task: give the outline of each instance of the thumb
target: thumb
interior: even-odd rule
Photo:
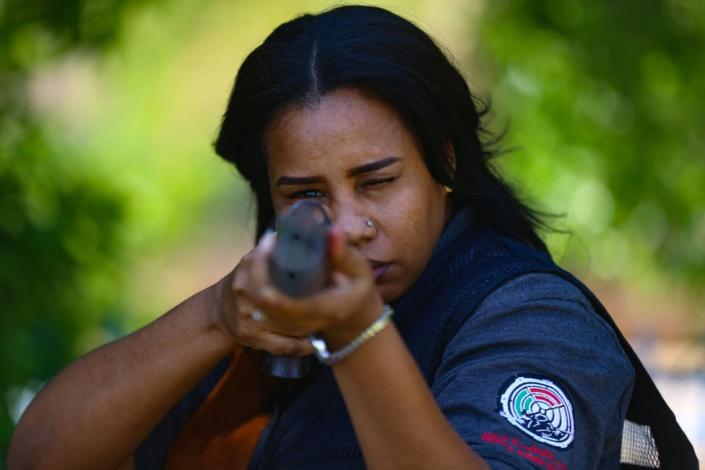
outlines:
[[[354,277],[359,277],[369,272],[370,269],[366,260],[356,248],[348,244],[345,240],[345,236],[339,229],[334,227],[330,230],[328,243],[329,245],[329,260],[331,270],[336,271]]]

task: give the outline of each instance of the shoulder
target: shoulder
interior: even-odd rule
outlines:
[[[593,345],[605,348],[623,362],[629,362],[622,350],[614,330],[595,310],[589,300],[577,286],[555,274],[547,273],[531,273],[521,275],[506,282],[495,289],[479,304],[475,311],[466,321],[455,336],[454,341],[462,341],[469,338],[468,333],[494,325],[488,332],[490,339],[501,339],[503,335],[518,334],[530,342],[529,335],[536,341],[559,343],[562,338],[570,339],[571,349],[576,350]]]
[[[483,301],[478,310],[491,310],[508,306],[513,304],[546,298],[550,298],[573,303],[587,310],[592,310],[590,303],[580,290],[576,286],[557,275],[549,273],[527,273],[507,281],[498,287]]]
[[[615,332],[609,324],[597,314],[589,301],[578,287],[555,274],[545,273],[530,273],[521,275],[506,282],[492,291],[465,321],[448,344],[444,355],[448,357],[461,353],[472,351],[490,361],[495,357],[501,357],[510,348],[513,358],[525,355],[545,364],[557,363],[565,367],[568,360],[578,368],[629,377],[633,375],[631,364],[621,347]]]

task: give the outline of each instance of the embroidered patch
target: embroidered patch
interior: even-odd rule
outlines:
[[[547,379],[525,376],[520,376],[504,387],[500,397],[500,415],[504,417],[512,424],[533,438],[540,442],[561,448],[567,448],[574,439],[574,422],[572,405],[567,396],[559,386]]]

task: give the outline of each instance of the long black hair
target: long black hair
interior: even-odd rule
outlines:
[[[546,252],[546,246],[537,233],[537,228],[543,227],[539,214],[522,203],[507,184],[499,177],[490,162],[495,153],[480,139],[486,132],[480,122],[486,108],[472,95],[464,78],[429,36],[412,23],[384,9],[370,6],[341,6],[316,15],[307,14],[280,25],[244,61],[238,73],[215,145],[217,154],[235,165],[255,193],[257,213],[256,237],[260,236],[274,215],[267,174],[263,137],[266,126],[285,108],[319,99],[327,93],[346,87],[356,88],[371,94],[394,108],[418,140],[428,169],[436,181],[452,189],[450,196],[454,207],[471,206],[478,222],[501,234],[518,240]]]

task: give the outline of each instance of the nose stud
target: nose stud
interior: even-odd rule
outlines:
[[[375,227],[374,226],[373,222],[369,218],[365,220],[365,223],[366,227],[371,228]]]

